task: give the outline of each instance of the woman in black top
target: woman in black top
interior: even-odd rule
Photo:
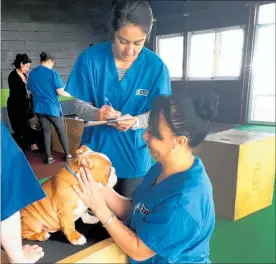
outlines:
[[[27,148],[31,147],[31,150],[37,150],[38,148],[36,144],[36,137],[34,132],[30,126],[29,120],[34,117],[31,107],[32,101],[28,92],[26,88],[27,81],[27,77],[26,73],[29,71],[31,64],[31,59],[25,54],[17,54],[13,64],[15,68],[10,74],[8,78],[9,90],[9,95],[7,103],[7,108],[8,114],[12,129],[14,132],[13,136],[18,145],[24,150]]]

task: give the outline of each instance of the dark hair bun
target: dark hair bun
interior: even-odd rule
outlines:
[[[18,54],[17,54],[15,59],[16,61],[21,60],[22,56],[20,53]]]
[[[219,98],[217,93],[210,93],[206,94],[203,94],[195,96],[194,99],[195,111],[198,116],[204,120],[208,121],[212,121],[213,120],[217,117],[218,111]]]
[[[46,59],[47,55],[45,52],[41,52],[40,57],[41,60],[44,61]]]
[[[23,53],[21,57],[23,61],[30,59],[29,58],[28,56],[25,52],[24,55]]]
[[[26,53],[22,54],[18,53],[16,56],[16,57],[12,64],[18,69],[21,67],[21,63],[24,64],[30,63],[32,62],[31,60]]]
[[[47,52],[41,52],[40,56],[40,60],[41,62],[51,60],[53,61],[55,58]]]

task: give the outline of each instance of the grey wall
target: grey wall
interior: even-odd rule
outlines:
[[[196,94],[210,91],[214,91],[218,93],[220,97],[219,115],[215,121],[224,123],[241,124],[246,123],[246,106],[248,98],[248,94],[251,56],[253,39],[254,23],[254,15],[256,4],[248,1],[155,1],[152,3],[154,13],[157,19],[156,26],[156,35],[184,32],[184,77],[182,81],[178,81],[172,82],[173,92],[175,96],[184,96],[188,94]],[[187,46],[187,32],[194,31],[205,30],[215,28],[237,26],[242,24],[245,28],[244,54],[241,77],[239,80],[211,81],[185,81],[186,72]]]
[[[66,83],[69,74],[74,63],[79,54],[93,42],[105,41],[108,37],[109,29],[109,22],[113,1],[105,0],[1,0],[1,88],[8,88],[7,78],[12,68],[11,64],[17,53],[27,53],[33,62],[31,68],[35,67],[39,62],[39,54],[43,51],[48,51],[56,57],[56,63],[55,68],[61,75]],[[65,115],[74,113],[72,102],[67,101],[62,103],[63,111]],[[4,106],[1,110],[1,120],[10,127],[9,121],[6,108]]]
[[[61,75],[65,83],[77,56],[92,42],[98,42],[108,39],[108,22],[112,7],[112,1],[88,0],[2,0],[2,7],[1,14],[2,18],[1,31],[2,37],[1,58],[2,88],[8,88],[7,79],[12,68],[11,64],[17,53],[21,53],[26,52],[33,61],[32,67],[35,67],[39,62],[39,54],[43,51],[48,51],[56,57],[56,63],[55,68]]]

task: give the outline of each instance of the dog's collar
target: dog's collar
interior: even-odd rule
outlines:
[[[65,168],[66,168],[68,172],[74,176],[76,176],[76,172],[73,170],[71,168],[68,162],[65,163]]]

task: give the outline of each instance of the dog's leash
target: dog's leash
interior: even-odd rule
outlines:
[[[69,164],[67,160],[65,163],[65,167],[69,173],[73,175],[74,176],[76,176],[76,172],[73,170],[72,169]],[[94,151],[90,150],[91,151],[87,151],[81,154],[78,155],[87,154],[94,153]]]
[[[76,172],[73,170],[71,168],[68,162],[66,162],[65,165],[65,167],[69,173],[76,177]],[[89,209],[87,211],[89,215],[94,216],[95,216],[91,210],[92,209],[87,208]]]
[[[69,173],[76,177],[76,172],[73,170],[71,168],[68,162],[66,162],[65,165],[65,167]]]

